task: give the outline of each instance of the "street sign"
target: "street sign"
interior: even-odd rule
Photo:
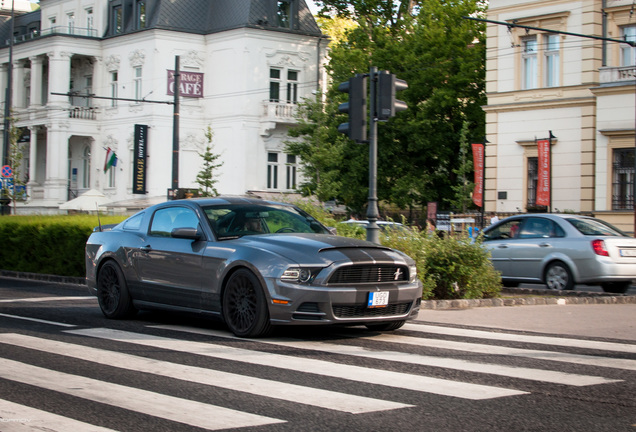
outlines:
[[[12,177],[13,175],[11,167],[8,165],[4,165],[3,167],[2,165],[1,173],[2,177],[8,178],[6,177]]]

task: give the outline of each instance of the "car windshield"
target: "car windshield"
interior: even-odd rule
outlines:
[[[261,205],[249,204],[229,204],[202,207],[218,240],[237,238],[248,235],[255,235],[269,233],[312,233],[329,234],[328,230],[310,215],[295,207],[272,204]]]
[[[584,235],[593,236],[626,236],[624,233],[617,228],[607,223],[597,219],[588,219],[570,218],[566,220]]]

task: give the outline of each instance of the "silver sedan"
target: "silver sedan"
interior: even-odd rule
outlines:
[[[265,336],[274,325],[321,325],[329,324],[364,325],[373,330],[393,330],[402,326],[407,319],[415,318],[420,308],[422,289],[413,260],[401,252],[365,241],[336,236],[307,213],[292,205],[245,198],[218,197],[210,199],[178,200],[156,205],[140,212],[116,226],[94,231],[86,245],[86,279],[90,292],[97,296],[102,311],[106,317],[118,319],[131,316],[137,309],[163,309],[203,313],[222,318],[233,333],[243,337]]]
[[[549,288],[560,290],[572,290],[575,284],[601,285],[605,292],[625,293],[636,276],[636,239],[628,236],[609,224],[596,218],[570,214],[525,214],[507,218],[484,230],[483,243],[491,252],[493,266],[501,273],[504,286],[516,286],[520,283],[545,283]]]

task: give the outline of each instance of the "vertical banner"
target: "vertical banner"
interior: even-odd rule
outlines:
[[[543,206],[550,206],[551,184],[551,157],[550,140],[546,139],[537,141],[538,153],[538,176],[536,196],[536,204]]]
[[[479,207],[483,207],[483,198],[484,166],[484,144],[478,143],[480,144],[472,144],[473,157],[474,163],[474,178],[475,186],[473,192],[473,202]]]
[[[134,129],[134,147],[133,170],[133,185],[132,189],[133,194],[146,194],[146,174],[147,168],[146,164],[147,146],[147,133],[148,125],[143,125],[135,124]]]

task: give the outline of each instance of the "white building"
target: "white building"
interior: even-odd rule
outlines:
[[[298,181],[297,159],[284,153],[284,141],[298,101],[320,89],[327,43],[303,0],[40,0],[40,10],[16,16],[14,24],[12,107],[16,125],[30,132],[25,148],[24,174],[27,178],[28,199],[17,212],[57,212],[58,206],[92,188],[103,192],[113,203],[139,202],[135,206],[166,199],[168,189],[172,188],[173,135],[175,114],[171,84],[178,56],[182,83],[178,117],[178,187],[196,188],[195,178],[203,163],[199,153],[205,149],[207,127],[212,127],[214,152],[221,155],[222,166],[216,176],[219,193],[229,194],[293,192]],[[7,86],[10,49],[10,19],[0,25],[0,89]],[[148,126],[144,153],[135,154],[135,125]],[[103,171],[108,147],[118,155],[117,167]],[[3,108],[6,101],[4,92],[1,96]]]
[[[627,44],[545,31],[549,30],[623,40],[636,41],[636,13],[632,0],[489,0],[488,20],[536,28],[532,29],[490,23],[487,29],[487,138],[490,143],[486,150],[486,207],[488,211],[511,212],[532,210],[536,203],[537,179],[537,139],[549,138],[550,130],[555,137],[552,141],[552,210],[592,213],[630,232],[634,231],[635,72],[635,49]]]

